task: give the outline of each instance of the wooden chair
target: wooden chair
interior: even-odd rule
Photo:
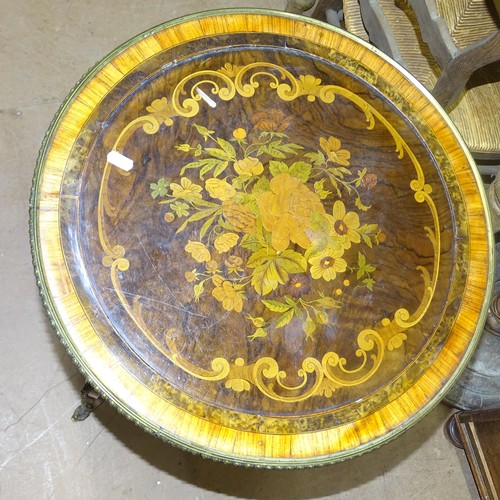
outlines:
[[[500,179],[498,162],[500,158],[500,61],[499,0],[495,0],[495,4],[482,0],[377,0],[344,0],[344,16],[346,29],[351,32],[371,42],[405,67],[432,92],[435,97],[447,111],[465,140],[483,174],[497,174],[489,189],[489,201],[494,231],[500,233]],[[499,322],[495,321],[495,328],[487,325],[475,355],[455,386],[447,396],[447,402],[459,408],[489,408],[499,406],[500,378],[492,373],[496,366],[491,361],[500,350]],[[490,308],[497,319],[500,294],[493,298]],[[497,262],[495,276],[500,277],[500,262]],[[499,246],[497,242],[496,249],[498,256]]]
[[[428,88],[448,112],[477,161],[487,163],[481,171],[492,173],[497,171],[495,166],[488,168],[487,162],[497,163],[500,158],[500,47],[499,16],[494,4],[484,0],[364,0],[344,0],[344,15],[346,30],[371,42],[405,67],[422,83]]]

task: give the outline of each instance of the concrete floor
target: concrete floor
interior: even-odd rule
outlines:
[[[284,0],[148,0],[144,2],[108,0],[0,0],[0,148],[2,161],[0,175],[0,499],[77,499],[154,498],[211,499],[233,498],[310,499],[316,498],[465,499],[478,497],[464,454],[446,441],[442,431],[443,424],[452,410],[442,405],[395,442],[349,462],[317,469],[298,471],[263,471],[242,469],[205,460],[174,448],[149,436],[104,403],[85,422],[73,423],[70,418],[77,404],[83,380],[55,336],[45,316],[34,281],[28,239],[28,203],[31,180],[40,143],[53,115],[71,87],[91,65],[125,40],[146,29],[174,17],[210,8],[245,6],[284,8]]]

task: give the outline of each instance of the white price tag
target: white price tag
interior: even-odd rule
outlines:
[[[130,171],[133,167],[133,160],[123,155],[117,151],[113,150],[108,153],[107,158],[107,162],[125,171]]]

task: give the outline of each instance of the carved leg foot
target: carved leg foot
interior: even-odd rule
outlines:
[[[103,401],[99,395],[87,381],[80,391],[81,395],[81,405],[76,408],[72,416],[72,420],[76,422],[82,421],[86,419]]]

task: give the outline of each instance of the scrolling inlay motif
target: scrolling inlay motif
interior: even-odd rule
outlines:
[[[172,127],[175,117],[194,118],[204,103],[202,86],[222,101],[230,101],[237,95],[250,99],[264,81],[283,102],[303,98],[312,103],[317,99],[327,104],[333,103],[337,96],[345,97],[365,114],[367,130],[372,130],[377,121],[384,126],[393,138],[398,159],[407,155],[414,167],[416,176],[409,184],[416,203],[428,205],[434,226],[423,228],[435,252],[432,272],[421,266],[417,267],[424,283],[424,292],[418,307],[412,312],[402,307],[395,311],[392,318],[384,317],[377,324],[358,332],[354,361],[334,351],[325,353],[321,358],[306,357],[295,372],[301,381],[295,385],[287,385],[287,374],[272,357],[263,357],[249,364],[239,357],[232,361],[222,357],[213,358],[210,367],[199,367],[183,357],[176,344],[175,327],[170,328],[162,341],[155,336],[142,317],[139,296],[130,300],[122,290],[118,275],[131,267],[124,246],[109,242],[106,230],[106,217],[113,217],[117,212],[108,199],[108,183],[112,165],[105,163],[98,200],[98,233],[104,256],[101,263],[110,270],[111,281],[119,299],[130,317],[154,347],[173,363],[187,373],[201,380],[224,383],[225,387],[240,392],[256,388],[270,399],[290,403],[302,401],[314,396],[330,397],[337,388],[362,385],[375,374],[383,362],[385,353],[401,347],[407,338],[406,331],[420,322],[427,312],[435,292],[440,263],[440,230],[437,210],[432,197],[432,187],[426,183],[423,170],[417,159],[402,137],[382,114],[361,97],[341,86],[321,84],[321,80],[311,75],[295,76],[287,70],[273,63],[257,62],[243,66],[226,65],[218,71],[206,70],[194,73],[184,78],[175,86],[169,99],[162,97],[153,101],[147,108],[148,114],[136,118],[123,129],[116,140],[113,149],[120,152],[134,133],[156,134],[162,126]],[[321,150],[309,157],[310,164],[294,170],[279,160],[274,163],[274,178],[281,174],[283,180],[299,185],[315,165],[330,152],[344,155],[344,163],[349,159],[349,152],[341,149],[340,140],[323,138]],[[300,274],[314,265],[314,250],[299,236],[288,236],[302,252],[291,251],[284,241],[268,232],[268,245],[275,253],[292,252],[295,261],[284,272]],[[186,249],[197,263],[209,262],[204,252],[210,250],[201,239],[220,216],[222,226],[228,218],[222,217],[225,194],[213,195],[212,192],[223,193],[236,188],[212,181],[211,194],[219,205],[212,201],[212,211],[207,206],[207,227],[197,244]],[[228,300],[239,293],[244,294],[244,286],[218,275],[215,263],[211,279],[205,281],[214,286],[212,294],[227,311],[241,312],[239,299]],[[229,220],[218,244],[223,253],[236,245],[236,240],[245,236],[241,227],[238,232]],[[255,156],[239,169],[251,172],[239,172],[240,182],[236,189],[255,181],[262,172]],[[229,164],[232,150],[227,139],[213,137],[208,129],[196,124],[199,133],[211,140],[229,155],[229,159],[217,158]],[[277,300],[261,300],[273,312],[281,314],[273,325],[278,328],[287,324]],[[235,129],[231,140],[241,146],[251,142],[246,130]],[[307,336],[315,326],[313,318],[304,305],[303,328]],[[260,336],[266,336],[269,325],[264,319],[250,317]],[[315,318],[327,318],[332,298],[317,307]],[[267,283],[254,288],[262,297],[271,291],[274,285],[272,273]],[[185,217],[182,204],[173,205],[174,198],[161,201],[176,211],[178,218]],[[370,225],[374,232],[366,237],[377,245],[376,225]],[[221,172],[227,165],[205,162]],[[179,146],[181,150],[192,153],[195,149],[187,144]],[[261,141],[269,146],[268,136],[261,134],[255,141]],[[199,300],[203,292],[194,286],[195,299]],[[332,259],[342,260],[342,251],[338,249]],[[320,189],[309,193],[321,201]],[[330,275],[316,271],[317,277],[336,276],[334,271]],[[341,274],[344,264],[337,262],[336,272]],[[277,136],[282,142],[289,137],[283,133]],[[367,210],[360,201],[355,204],[361,210]],[[194,203],[187,203],[185,209],[196,207]],[[225,287],[228,295],[215,289]],[[165,184],[157,187],[175,189]],[[342,207],[337,204],[337,212],[342,213]],[[130,174],[117,169],[122,176]],[[187,184],[178,188],[189,190]],[[278,272],[278,284],[283,281]],[[184,228],[189,221],[189,216],[184,223]]]

